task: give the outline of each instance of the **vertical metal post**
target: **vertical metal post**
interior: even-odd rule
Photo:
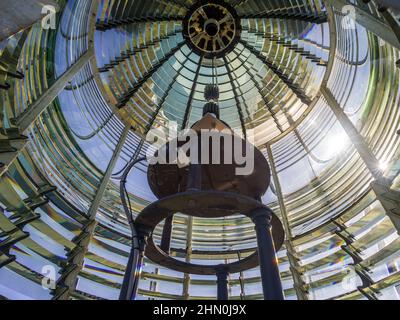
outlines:
[[[131,172],[135,165],[146,160],[146,158],[138,158],[141,149],[142,143],[140,143],[133,157],[133,159],[126,168],[121,179],[120,186],[121,199],[123,204],[125,213],[131,229],[132,237],[132,247],[129,258],[123,281],[119,299],[122,300],[135,300],[138,290],[139,283],[141,275],[147,240],[151,232],[147,230],[139,225],[136,225],[133,219],[130,205],[129,204],[128,195],[125,186],[129,173]]]
[[[63,269],[66,275],[61,282],[60,285],[68,288],[63,294],[56,297],[60,300],[65,300],[69,298],[70,293],[75,290],[77,283],[77,278],[83,267],[84,259],[89,247],[89,245],[95,231],[96,222],[95,224],[96,216],[106,189],[124,146],[130,130],[130,126],[126,126],[123,130],[120,139],[112,156],[109,164],[102,180],[99,186],[94,199],[87,214],[90,224],[73,241],[80,250],[79,254],[75,256],[72,260],[68,262],[67,266]],[[73,272],[68,271],[71,267],[75,268]]]
[[[225,301],[229,300],[228,287],[229,283],[228,279],[229,273],[225,265],[221,265],[216,269],[217,281],[217,299],[220,300]]]
[[[252,215],[252,219],[255,224],[255,228],[257,236],[258,249],[262,283],[264,298],[266,300],[284,300],[284,296],[282,286],[274,242],[273,242],[271,226],[272,213],[266,208],[259,208],[254,211]]]
[[[128,294],[129,291],[133,291],[134,284],[137,264],[138,264],[137,260],[137,255],[135,255],[136,251],[134,247],[134,245],[132,245],[132,246],[129,257],[128,262],[123,280],[121,289],[120,294],[120,300],[132,300],[127,298]]]
[[[20,114],[18,118],[13,119],[21,134],[27,131],[54,100],[65,87],[68,82],[72,80],[75,76],[94,56],[94,52],[93,48],[89,48],[75,63],[48,88],[44,91],[40,97],[27,108],[24,112]],[[25,146],[25,144],[14,152],[10,152],[6,154],[5,160],[0,161],[0,177],[4,174],[8,168],[22,152]]]
[[[382,173],[379,167],[379,161],[370,149],[368,145],[362,136],[354,125],[351,121],[347,116],[338,102],[330,90],[330,89],[325,86],[321,86],[321,91],[323,95],[327,101],[330,108],[335,115],[341,125],[356,149],[362,159],[373,177],[378,181],[382,181]]]
[[[278,174],[273,156],[272,150],[270,145],[267,146],[268,157],[270,165],[274,183],[275,189],[280,207],[283,224],[285,230],[286,238],[286,249],[288,253],[288,257],[290,268],[293,278],[294,282],[294,286],[298,300],[308,300],[308,296],[305,290],[306,284],[302,278],[300,273],[298,270],[300,266],[297,259],[294,257],[295,251],[291,242],[292,236],[285,204]]]
[[[147,237],[143,233],[139,233],[136,239],[133,239],[132,247],[129,258],[122,285],[119,300],[136,300],[137,295],[139,287],[140,277],[142,271],[147,241]]]
[[[399,214],[397,214],[392,205],[389,205],[382,196],[382,192],[387,194],[390,193],[391,181],[387,179],[382,175],[382,171],[379,167],[379,162],[378,160],[369,147],[368,144],[344,112],[340,105],[335,98],[330,90],[326,86],[322,86],[321,91],[326,99],[328,104],[347,134],[367,168],[375,180],[371,183],[371,187],[377,196],[389,217],[398,231],[400,232],[400,222]],[[400,212],[398,206],[396,212]],[[387,190],[384,192],[381,190]]]
[[[62,75],[29,107],[16,119],[16,124],[20,130],[21,134],[28,130],[30,126],[34,123],[43,112],[54,100],[64,89],[68,82],[72,80],[76,75],[94,56],[94,49],[90,46],[86,52]]]
[[[186,263],[190,263],[192,251],[192,242],[193,222],[193,217],[188,217],[187,230],[187,234],[186,255]],[[188,300],[190,295],[189,293],[190,281],[190,274],[185,274],[184,276],[183,289],[183,296],[185,300]]]
[[[245,290],[244,277],[244,273],[242,272],[240,272],[239,279],[241,290],[240,296],[241,300],[245,300]],[[239,250],[238,252],[238,259],[240,262],[241,258],[241,254]]]
[[[171,239],[172,235],[173,223],[174,216],[172,215],[166,219],[164,223],[163,231],[161,240],[161,244],[160,248],[166,253],[168,254],[170,253]]]
[[[191,164],[189,168],[188,180],[187,185],[187,190],[190,191],[194,191],[201,190],[202,180],[202,168],[201,164]]]

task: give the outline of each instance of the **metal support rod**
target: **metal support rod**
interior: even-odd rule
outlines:
[[[241,300],[245,300],[246,295],[245,294],[245,289],[244,276],[244,272],[240,272],[239,276],[239,280],[241,291],[240,296]],[[241,254],[239,250],[238,252],[238,261],[242,260],[241,259]]]
[[[135,282],[139,282],[135,279],[138,278],[135,276],[137,271],[138,259],[139,256],[135,254],[136,250],[133,244],[130,252],[127,266],[125,272],[121,288],[119,300],[130,300],[132,299],[128,298],[127,299],[128,293],[134,291],[134,287],[136,286]]]
[[[146,245],[146,237],[142,234],[138,234],[137,238],[133,241],[131,250],[121,289],[119,300],[128,300],[126,301],[136,300],[137,295],[139,287],[140,279],[141,274],[144,260]]]
[[[264,298],[266,300],[284,300],[284,297],[278,264],[275,247],[273,242],[271,226],[272,213],[266,208],[258,208],[253,213],[252,219],[254,223],[257,236],[258,249],[260,264],[261,276]]]
[[[164,223],[163,231],[162,235],[160,248],[166,253],[169,254],[170,252],[171,241],[173,226],[173,222],[174,216],[172,215],[166,219]]]
[[[295,252],[291,242],[292,238],[292,234],[289,222],[288,215],[285,204],[281,187],[280,182],[273,155],[272,150],[270,145],[268,145],[267,148],[269,162],[271,169],[273,179],[276,193],[278,199],[281,215],[286,236],[286,243],[285,241],[286,249],[289,253],[288,255],[290,267],[294,282],[294,286],[298,300],[308,300],[308,296],[304,289],[306,285],[299,272],[298,269],[300,266],[298,262],[294,256]]]
[[[382,173],[379,167],[379,161],[370,149],[367,143],[354,125],[345,113],[342,108],[333,95],[329,88],[322,86],[321,91],[327,101],[330,108],[335,115],[337,119],[341,125],[361,157],[374,179],[378,181],[382,181]]]
[[[54,100],[65,87],[73,78],[94,55],[94,51],[91,47],[87,52],[76,61],[61,77],[56,80],[54,84],[47,89],[44,93],[17,118],[12,120],[18,127],[19,131],[21,134],[28,130],[46,109]],[[24,149],[25,144],[14,152],[12,156],[8,157],[5,161],[0,162],[0,176],[5,173],[8,168],[19,156]]]
[[[35,122],[42,113],[54,100],[65,87],[75,76],[94,56],[94,50],[91,46],[87,52],[80,57],[65,73],[61,76],[30,106],[16,119],[16,124],[19,128],[20,132],[23,133],[28,130],[31,125]]]
[[[129,258],[123,281],[119,299],[122,300],[135,300],[137,293],[142,270],[144,255],[147,242],[147,234],[139,231],[135,225],[132,215],[130,203],[126,189],[126,181],[129,174],[131,172],[135,165],[146,160],[146,158],[138,158],[140,151],[140,146],[135,153],[132,160],[126,168],[121,178],[120,189],[121,198],[124,209],[132,234],[132,247]]]
[[[120,139],[113,154],[104,176],[100,185],[97,192],[93,202],[89,210],[88,215],[90,218],[94,219],[96,215],[107,186],[110,180],[112,174],[121,154],[123,148],[128,137],[131,127],[128,125],[126,125],[122,132]]]
[[[326,86],[322,86],[321,91],[328,103],[331,109],[344,129],[350,140],[353,144],[360,156],[366,166],[375,180],[372,182],[371,187],[377,196],[389,217],[398,231],[400,233],[400,210],[397,206],[397,214],[393,214],[396,210],[394,211],[392,206],[387,203],[381,196],[383,190],[390,190],[391,181],[384,177],[380,168],[378,160],[371,150],[363,137],[347,116],[331,92]]]
[[[217,299],[222,301],[226,301],[229,300],[228,287],[229,283],[228,278],[229,274],[228,271],[224,265],[219,266],[216,271],[217,279]]]
[[[201,164],[191,164],[189,167],[188,181],[187,184],[187,191],[196,191],[201,190],[202,182],[202,168]]]
[[[193,217],[188,217],[187,230],[186,235],[187,233],[186,253],[186,262],[190,264],[192,251],[193,229]],[[190,274],[185,273],[184,277],[183,288],[183,296],[185,300],[188,300],[190,296],[189,292],[190,282]]]
[[[75,257],[64,269],[68,271],[70,266],[75,266],[74,271],[69,273],[60,284],[61,285],[68,287],[68,289],[65,293],[58,297],[59,300],[67,300],[71,292],[75,290],[77,283],[77,278],[83,267],[84,259],[89,247],[89,245],[95,231],[95,223],[92,223],[87,229],[82,231],[82,232],[76,239],[80,240],[75,244],[82,249],[80,254]],[[99,186],[94,199],[87,215],[89,220],[90,221],[94,222],[107,186],[109,182],[114,169],[118,161],[124,145],[128,136],[130,130],[130,126],[126,126],[121,135],[119,143],[118,143],[102,180]]]

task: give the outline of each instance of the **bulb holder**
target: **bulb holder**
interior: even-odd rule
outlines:
[[[210,113],[210,114],[214,114],[218,119],[220,118],[220,114],[219,105],[213,102],[209,102],[205,104],[203,110],[203,116]]]

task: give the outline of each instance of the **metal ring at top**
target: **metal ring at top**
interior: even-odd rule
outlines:
[[[240,38],[242,29],[240,21],[235,9],[223,0],[218,0],[206,1],[202,0],[197,2],[189,9],[187,14],[183,21],[183,34],[188,44],[196,53],[209,59],[214,58],[221,58],[234,49]]]

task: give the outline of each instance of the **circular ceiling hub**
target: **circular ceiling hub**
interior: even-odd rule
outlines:
[[[223,1],[213,0],[215,1],[199,1],[189,10],[187,15],[184,20],[183,27],[183,34],[189,46],[197,53],[207,58],[222,57],[234,49],[240,38],[241,30],[240,20],[234,8]]]

